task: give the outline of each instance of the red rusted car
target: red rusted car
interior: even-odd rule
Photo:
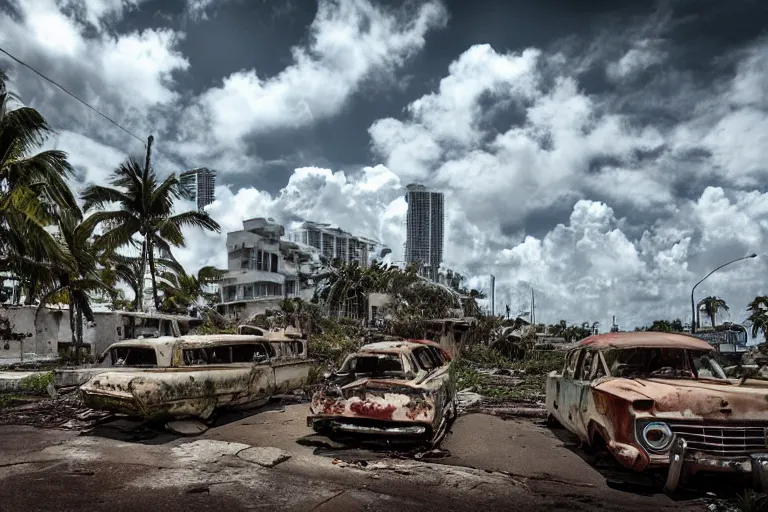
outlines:
[[[322,388],[312,396],[307,424],[316,431],[331,434],[341,433],[384,436],[426,441],[433,445],[438,444],[446,432],[448,423],[456,414],[457,406],[454,380],[451,370],[451,358],[437,343],[424,340],[383,341],[365,345],[356,353],[348,355],[339,370],[328,375]]]
[[[768,390],[764,382],[749,382],[728,379],[714,357],[714,349],[706,342],[688,335],[652,332],[623,332],[590,336],[568,352],[563,370],[549,373],[546,386],[546,404],[550,420],[555,420],[591,447],[607,449],[623,466],[636,471],[657,468],[669,468],[665,489],[671,493],[688,475],[701,471],[742,472],[753,475],[756,486],[768,489]]]

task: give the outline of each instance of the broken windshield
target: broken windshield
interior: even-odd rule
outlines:
[[[725,375],[721,367],[706,351],[692,351],[676,348],[645,348],[611,349],[604,351],[605,360],[612,376],[632,378],[679,378],[688,379],[703,378],[726,379]]]
[[[403,373],[403,366],[399,355],[387,354],[373,354],[371,355],[358,355],[350,356],[344,363],[339,373],[349,373],[358,376],[367,376],[376,378],[391,377],[400,377]]]
[[[137,367],[157,367],[157,359],[155,350],[151,348],[139,347],[119,347],[114,348],[109,351],[110,356],[109,360],[110,366]],[[101,366],[106,366],[104,361]]]

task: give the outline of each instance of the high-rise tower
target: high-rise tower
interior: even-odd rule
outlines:
[[[187,186],[193,193],[197,204],[198,210],[203,210],[206,205],[211,204],[215,198],[214,188],[215,190],[216,171],[202,167],[182,172],[179,177],[181,183]]]
[[[444,224],[444,195],[440,192],[429,191],[423,185],[409,184],[406,188],[406,202],[408,202],[405,259],[407,263],[419,262],[421,275],[434,281],[438,280],[438,272],[443,256]]]

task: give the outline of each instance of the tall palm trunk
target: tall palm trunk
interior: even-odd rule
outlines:
[[[72,347],[76,348],[77,342],[76,330],[75,323],[75,310],[74,298],[71,289],[67,289],[67,293],[69,304],[69,320],[71,335]]]
[[[711,325],[714,329],[715,325],[715,311],[710,311],[709,314],[711,322]]]
[[[148,249],[147,251],[151,277],[153,299],[156,311],[159,309],[159,302],[157,290],[156,273],[155,267],[154,250],[152,243],[149,241],[146,242]]]
[[[79,364],[82,349],[83,341],[83,316],[82,309],[78,306],[76,317],[76,327],[75,362]]]
[[[136,311],[140,313],[143,309],[144,276],[146,272],[146,256],[147,252],[146,245],[146,238],[142,245],[139,269],[139,274],[137,277],[137,291],[135,299]]]
[[[28,282],[27,295],[24,304],[27,305],[31,305],[34,303],[34,299],[37,293],[38,284],[38,280],[36,276],[31,276]]]

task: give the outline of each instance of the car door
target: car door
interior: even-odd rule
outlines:
[[[434,378],[440,380],[440,386],[443,391],[442,402],[445,408],[453,405],[455,394],[455,382],[452,374],[450,370],[451,362],[446,359],[441,351],[435,347],[430,346],[428,349],[433,358],[436,362],[435,374]]]
[[[430,347],[425,347],[414,348],[413,355],[420,368],[427,371],[427,375],[417,382],[421,386],[428,392],[433,394],[435,411],[434,418],[434,424],[439,425],[443,418],[447,403],[447,384],[449,375],[448,368],[434,355],[429,351]]]
[[[251,368],[249,378],[249,388],[254,399],[260,399],[274,395],[276,390],[276,377],[272,362],[275,356],[275,352],[272,346],[268,343],[254,343]]]
[[[584,351],[579,348],[574,350],[569,354],[566,367],[561,378],[557,381],[556,386],[557,401],[556,408],[559,413],[558,419],[564,426],[570,430],[574,430],[577,426],[574,422],[574,416],[578,408],[579,387],[575,379],[576,375],[576,370],[580,362]]]
[[[587,432],[587,425],[589,420],[588,411],[591,389],[592,374],[595,367],[595,363],[599,363],[598,351],[591,349],[582,349],[582,354],[578,362],[574,372],[574,377],[572,382],[575,405],[572,412],[573,418],[573,423],[577,431],[585,436]]]

